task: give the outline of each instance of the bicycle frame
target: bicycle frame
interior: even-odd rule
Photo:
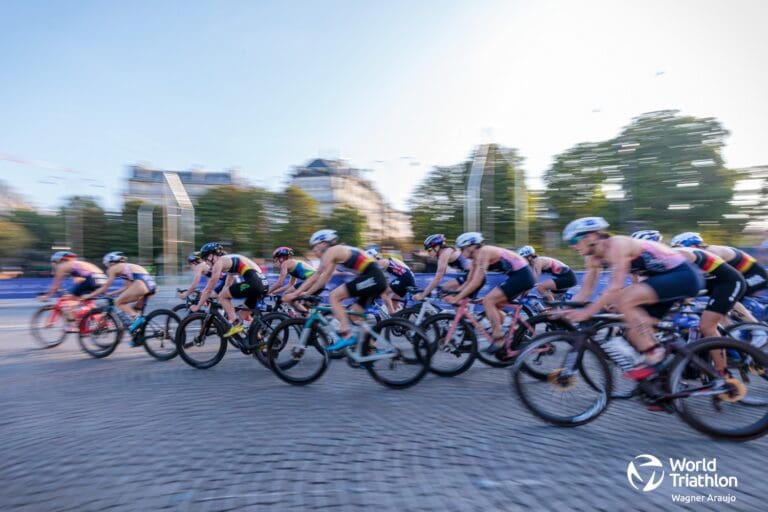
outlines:
[[[330,323],[323,313],[332,313],[331,308],[326,306],[315,306],[311,311],[305,322],[300,338],[300,345],[306,348],[311,330],[313,323],[320,323],[322,330],[327,333],[330,326]],[[350,348],[345,349],[347,356],[357,363],[363,363],[370,362],[382,359],[390,359],[396,356],[396,352],[390,352],[365,356],[361,356],[365,336],[359,335],[354,349]],[[377,341],[381,340],[380,336],[373,330],[366,320],[370,314],[366,312],[348,311],[349,315],[361,318],[363,321],[356,325],[359,334],[366,333]]]
[[[475,303],[466,298],[460,301],[453,319],[446,335],[444,346],[447,346],[449,340],[453,339],[456,330],[460,321],[465,318],[470,322],[477,332],[484,336],[487,340],[493,343],[493,338],[477,319],[469,305]],[[508,347],[510,342],[519,322],[531,330],[531,327],[525,319],[521,318],[520,313],[523,308],[521,304],[508,304],[503,307],[509,307],[513,309],[513,316],[508,330],[504,338],[504,346]],[[518,350],[508,354],[510,358],[516,356],[522,351]]]

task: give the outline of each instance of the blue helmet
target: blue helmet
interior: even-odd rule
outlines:
[[[657,242],[661,242],[663,238],[659,231],[655,230],[640,230],[632,233],[631,237],[636,239],[649,240]]]
[[[207,259],[211,255],[215,255],[220,256],[224,254],[223,246],[219,243],[215,242],[210,242],[203,245],[200,249],[200,257],[203,259]]]
[[[675,236],[671,241],[671,244],[673,247],[678,246],[690,247],[691,246],[699,246],[704,245],[703,239],[699,233],[693,232],[685,232]]]

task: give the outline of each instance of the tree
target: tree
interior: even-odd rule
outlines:
[[[448,167],[435,167],[423,180],[415,190],[408,202],[411,210],[411,221],[415,239],[419,241],[434,233],[442,233],[453,239],[464,231],[464,205],[467,181],[469,176],[470,162],[465,163]]]
[[[265,213],[265,202],[268,195],[265,190],[254,187],[243,187],[225,186],[211,189],[198,198],[196,208],[196,223],[199,229],[199,245],[211,241],[217,241],[226,244],[229,251],[249,254],[264,255],[268,250],[268,225]]]
[[[14,256],[19,253],[24,249],[31,246],[33,242],[33,236],[21,225],[4,219],[0,219],[0,258],[6,258]]]
[[[352,207],[347,205],[342,205],[333,209],[329,216],[325,221],[324,225],[337,231],[340,241],[345,244],[355,247],[361,246],[362,242],[362,233],[366,226],[366,219],[359,211]]]
[[[32,210],[15,210],[10,213],[7,220],[25,229],[30,237],[27,248],[47,253],[51,251],[51,247],[62,244],[65,240],[64,225],[64,221],[62,216],[50,215],[44,215]]]
[[[274,247],[283,246],[289,246],[301,252],[307,248],[309,239],[313,233],[322,227],[317,201],[301,189],[290,185],[284,192],[273,196],[270,210],[272,235],[271,242]]]

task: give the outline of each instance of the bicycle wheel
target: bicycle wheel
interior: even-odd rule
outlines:
[[[57,310],[53,304],[40,307],[33,315],[31,321],[31,332],[35,340],[41,348],[51,348],[57,346],[63,342],[66,337],[66,320],[62,311]]]
[[[430,371],[440,376],[447,377],[458,375],[468,370],[478,356],[477,341],[473,327],[469,322],[462,320],[458,323],[451,339],[447,339],[449,329],[456,315],[449,313],[442,313],[431,316],[422,323],[420,327],[429,339],[432,355],[429,366]]]
[[[271,370],[282,380],[293,385],[305,385],[315,381],[326,371],[329,363],[328,354],[324,348],[327,344],[325,333],[319,329],[316,323],[309,328],[304,329],[306,319],[288,319],[279,324],[270,335],[267,346],[268,358]]]
[[[189,309],[189,305],[185,302],[184,303],[178,304],[174,306],[173,305],[172,311],[178,315],[180,319],[185,317],[190,311]]]
[[[105,311],[99,308],[96,308],[87,313],[81,320],[79,326],[79,330],[78,341],[82,349],[90,355],[96,358],[102,358],[111,354],[117,347],[121,339],[123,332],[122,323],[112,311]]]
[[[729,337],[738,340],[747,342],[764,352],[768,352],[768,325],[760,322],[755,323],[749,322],[744,322],[729,326],[724,329],[723,336]]]
[[[222,336],[226,331],[225,327],[215,318],[199,312],[190,314],[181,321],[176,332],[175,342],[178,353],[186,363],[198,369],[207,369],[220,362],[227,350],[227,342]]]
[[[589,341],[577,356],[575,373],[567,377],[563,375],[567,360],[581,334],[568,332],[545,333],[532,340],[526,349],[519,355],[511,372],[512,383],[521,401],[534,415],[547,422],[559,426],[572,427],[582,425],[594,420],[604,411],[610,402],[612,383],[611,375],[605,358]],[[536,368],[535,374],[530,372],[530,368]],[[544,380],[540,375],[547,375]]]
[[[431,353],[431,344],[428,337],[421,328],[406,320],[398,318],[389,318],[376,324],[373,329],[376,337],[368,336],[364,342],[361,354],[364,357],[370,357],[375,359],[359,363],[365,367],[374,380],[388,387],[400,389],[410,387],[422,379],[429,369]]]
[[[163,361],[172,359],[177,355],[177,351],[175,341],[176,335],[180,322],[179,316],[171,310],[163,309],[159,309],[151,312],[145,317],[145,322],[141,328],[139,335],[139,340],[149,354],[156,359]]]
[[[714,438],[742,441],[757,438],[768,432],[768,382],[762,377],[768,369],[768,356],[748,343],[728,338],[705,338],[687,346],[688,354],[680,354],[671,366],[668,382],[670,393],[683,395],[674,399],[674,404],[682,419],[693,428]],[[721,379],[712,380],[705,372],[704,367],[714,372],[709,353],[714,350],[724,350],[727,355],[727,375]]]
[[[516,357],[509,353],[516,354],[523,350],[532,339],[543,333],[566,330],[573,330],[572,326],[565,321],[553,319],[546,315],[539,315],[528,318],[524,318],[522,314],[517,324],[508,348],[509,352],[503,355],[500,351],[493,355],[485,353],[485,348],[491,343],[483,335],[478,342],[478,359],[489,366],[499,368],[504,367],[508,367],[514,364]],[[505,333],[505,340],[508,334]],[[512,326],[506,326],[507,329]]]
[[[287,314],[276,312],[253,317],[254,319],[248,332],[248,343],[253,349],[253,356],[264,366],[269,368],[269,362],[267,344],[270,336],[279,324],[290,318]]]

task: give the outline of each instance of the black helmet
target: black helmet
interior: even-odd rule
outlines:
[[[207,259],[211,255],[215,255],[220,256],[224,254],[223,246],[219,243],[214,242],[210,242],[203,245],[200,250],[200,257],[203,259]]]
[[[200,253],[198,252],[193,252],[188,255],[187,259],[188,263],[197,263],[201,261]]]

